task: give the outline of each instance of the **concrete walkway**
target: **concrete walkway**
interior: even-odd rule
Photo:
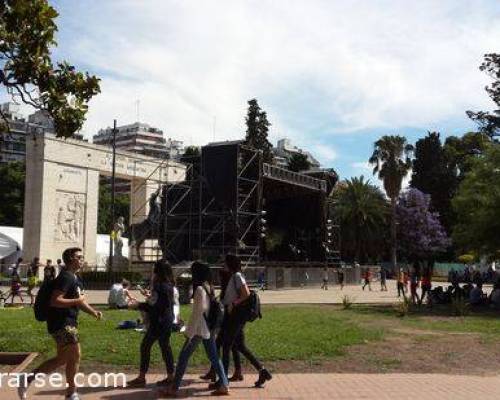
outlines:
[[[491,400],[500,398],[500,377],[488,377],[418,374],[285,374],[276,376],[262,389],[252,388],[255,376],[247,376],[244,382],[231,385],[230,395],[226,399],[299,399],[316,400],[323,399],[356,400],[360,399],[393,400],[469,400],[474,399]],[[127,400],[145,400],[158,398],[153,384],[144,389],[81,388],[79,392],[82,400],[106,399]],[[185,381],[188,386],[181,388],[181,397],[193,399],[208,398],[210,392],[206,389],[207,385],[194,376],[187,376]],[[61,390],[51,389],[34,389],[29,392],[29,398],[50,400],[63,398]],[[0,389],[0,399],[5,400],[16,400],[17,396],[14,389]],[[153,375],[151,382],[161,377]]]
[[[388,291],[380,291],[380,285],[377,281],[372,284],[372,292],[367,288],[363,291],[361,285],[352,285],[344,286],[342,291],[338,285],[330,285],[329,290],[323,290],[318,286],[278,290],[260,291],[259,295],[263,304],[341,304],[345,295],[349,296],[352,303],[367,303],[390,304],[398,301],[396,283],[394,280],[388,280],[387,285]],[[91,304],[107,304],[108,291],[104,290],[86,290],[85,294]],[[130,291],[137,298],[141,300],[144,299],[138,291]],[[491,285],[485,285],[482,290],[487,293],[491,292]],[[29,298],[23,290],[24,303],[29,305]],[[442,285],[446,287],[449,283],[434,283],[434,286]],[[0,287],[0,291],[8,291],[9,287]],[[20,303],[18,298],[16,298],[16,303]],[[418,292],[420,295],[420,288]]]

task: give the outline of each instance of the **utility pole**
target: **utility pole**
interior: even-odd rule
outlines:
[[[111,187],[111,222],[109,256],[109,267],[110,271],[113,271],[113,254],[114,240],[116,233],[114,232],[115,220],[115,178],[116,156],[116,139],[117,123],[116,118],[114,121],[112,135],[112,164]]]

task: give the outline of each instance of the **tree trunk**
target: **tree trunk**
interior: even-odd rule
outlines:
[[[397,270],[397,246],[396,223],[396,198],[391,198],[391,259],[393,270],[395,273]]]

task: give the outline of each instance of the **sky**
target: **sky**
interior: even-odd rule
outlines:
[[[360,175],[371,177],[371,169],[367,163],[375,140],[385,134],[405,135],[412,144],[429,131],[439,131],[444,136],[462,134],[475,127],[464,111],[491,109],[493,105],[484,90],[490,79],[478,69],[485,53],[499,52],[500,26],[500,2],[493,0],[462,1],[318,0],[197,0],[150,0],[64,1],[50,2],[59,11],[56,59],[67,59],[78,68],[100,76],[102,92],[91,101],[87,120],[82,131],[88,138],[117,119],[119,125],[140,121],[162,129],[167,137],[183,140],[186,145],[202,145],[214,140],[238,139],[244,136],[247,101],[255,97],[271,122],[270,141],[288,137],[294,144],[312,152],[324,166],[335,168],[343,178]]]

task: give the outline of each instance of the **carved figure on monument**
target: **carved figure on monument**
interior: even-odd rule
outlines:
[[[84,214],[85,203],[84,202],[84,195],[80,194],[58,192],[57,204],[58,210],[55,223],[55,241],[63,242],[81,243],[83,236]]]
[[[123,256],[122,252],[123,250],[123,243],[122,236],[125,229],[124,222],[124,217],[120,216],[115,223],[113,231],[114,231],[114,238],[115,256]]]

